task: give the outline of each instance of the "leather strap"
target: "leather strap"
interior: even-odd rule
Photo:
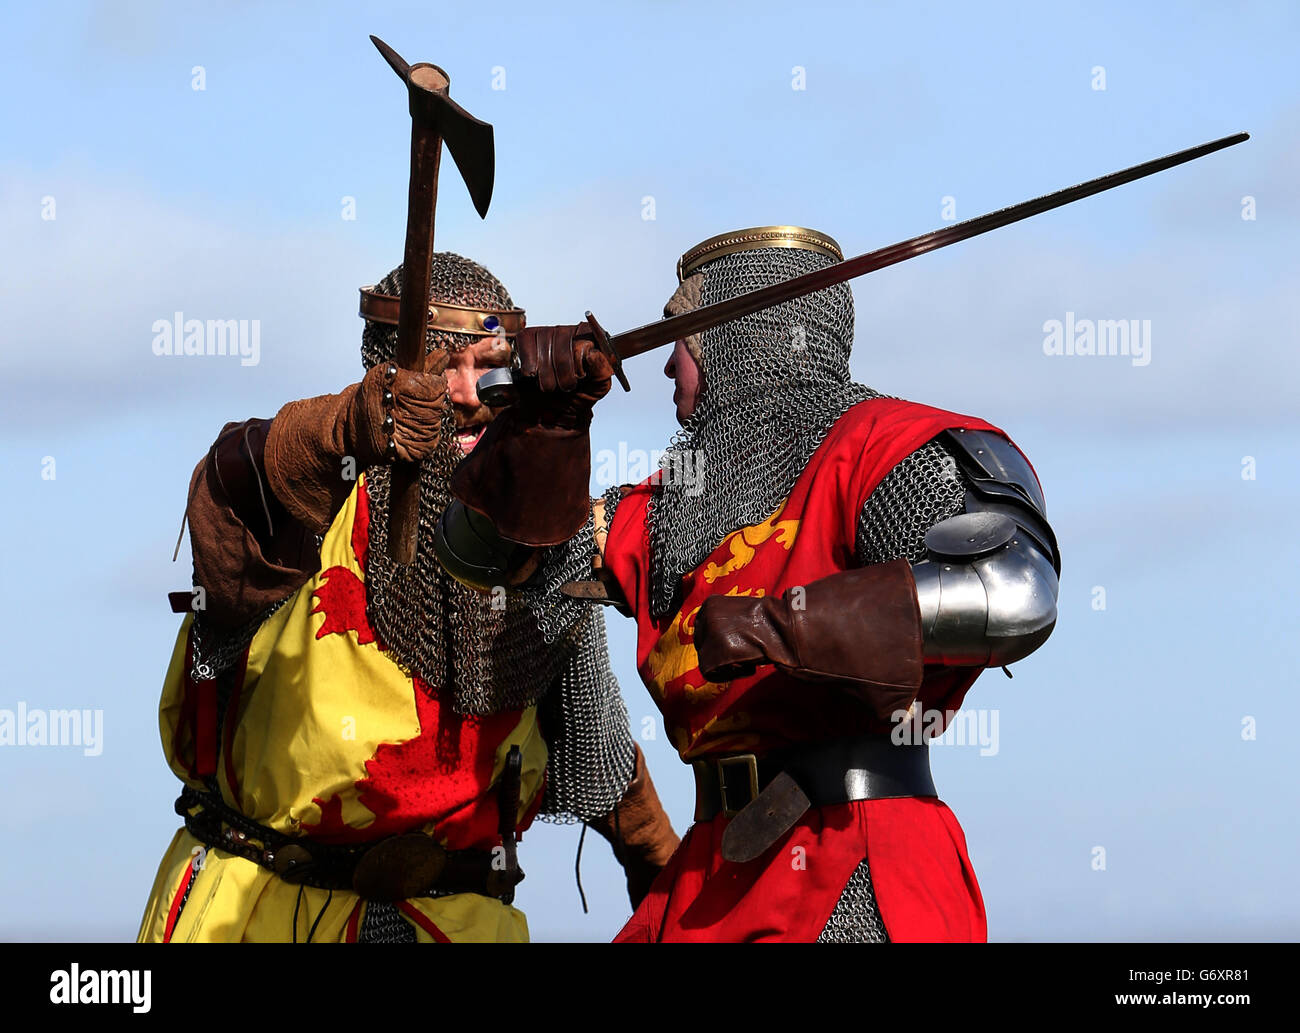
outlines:
[[[513,873],[518,871],[517,850],[517,816],[521,793],[522,765],[522,753],[519,745],[511,745],[506,757],[498,788],[498,825],[504,852],[504,866],[498,865],[489,877],[488,886],[492,894],[508,904],[513,902],[515,884],[520,880],[511,878]]]
[[[760,758],[750,754],[731,755],[694,762],[697,791],[695,821],[707,821],[722,812],[732,817],[744,809],[781,773],[787,771],[814,807],[860,800],[937,795],[929,765],[927,745],[894,744],[887,734],[824,742],[773,753]]]
[[[769,847],[788,832],[811,807],[812,803],[789,773],[783,771],[778,774],[757,796],[730,821],[722,835],[721,852],[725,860],[740,863],[751,861],[763,854]]]
[[[478,850],[448,850],[427,835],[412,833],[390,836],[372,843],[349,846],[325,844],[276,832],[233,810],[219,798],[186,786],[174,806],[190,833],[210,848],[241,856],[273,872],[287,882],[325,889],[354,891],[367,900],[392,901],[470,892],[510,902],[523,873],[514,863],[503,870],[493,852]]]
[[[560,586],[560,593],[571,598],[608,605],[624,616],[632,616],[632,611],[614,575],[604,566],[592,568],[591,579],[566,582]],[[184,604],[188,609],[190,595],[186,594]]]

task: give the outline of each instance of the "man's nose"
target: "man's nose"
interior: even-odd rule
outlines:
[[[477,376],[466,373],[453,367],[449,367],[446,372],[449,399],[455,404],[475,408],[479,407],[479,401],[476,389]]]
[[[675,359],[675,353],[669,357],[664,368],[664,375],[670,379],[675,379],[676,374]]]

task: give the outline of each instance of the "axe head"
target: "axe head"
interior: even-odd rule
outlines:
[[[495,165],[493,129],[491,125],[476,119],[449,97],[449,78],[441,68],[427,63],[410,65],[383,41],[372,35],[371,40],[384,58],[408,87],[411,117],[416,126],[437,136],[445,143],[468,189],[475,208],[482,218],[486,216],[493,190]]]

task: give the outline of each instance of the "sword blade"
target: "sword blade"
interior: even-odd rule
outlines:
[[[1215,140],[921,235],[803,275],[680,315],[664,319],[612,336],[609,343],[621,359],[630,358],[729,321],[970,238],[1182,164],[1250,139],[1245,132]]]

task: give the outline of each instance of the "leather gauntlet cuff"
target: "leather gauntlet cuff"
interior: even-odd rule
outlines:
[[[265,445],[266,474],[274,493],[291,515],[316,534],[324,534],[356,483],[356,477],[382,456],[386,440],[382,432],[383,411],[378,392],[362,389],[371,386],[364,382],[347,387],[340,393],[287,403],[272,421]]]
[[[467,506],[487,517],[503,539],[534,547],[554,546],[569,540],[581,529],[589,516],[590,442],[585,427],[568,428],[536,425],[520,410],[512,407],[496,417],[488,426],[470,456],[458,465],[451,481],[451,492]]]
[[[272,421],[267,419],[252,419],[240,424],[228,424],[210,451],[209,460],[223,501],[229,505],[247,530],[253,535],[264,550],[269,550],[276,531],[291,518],[265,483],[265,445]]]
[[[680,841],[662,807],[640,748],[634,744],[636,759],[634,774],[622,799],[610,813],[586,823],[611,843],[616,858],[625,870],[630,901],[635,909],[648,892],[652,883],[674,853]]]
[[[206,457],[198,464],[191,481],[186,515],[192,544],[195,585],[204,587],[206,598],[205,622],[217,628],[237,628],[261,611],[296,591],[319,566],[314,539],[286,512],[265,480],[264,447],[271,420],[258,419],[228,424]]]
[[[921,617],[910,563],[903,559],[838,573],[787,591],[781,598],[710,597],[696,621],[696,641],[703,672],[707,677],[733,675],[758,663],[773,663],[788,673],[807,680],[840,682],[854,688],[867,700],[878,719],[888,720],[893,712],[908,709],[920,688],[924,667]]]

